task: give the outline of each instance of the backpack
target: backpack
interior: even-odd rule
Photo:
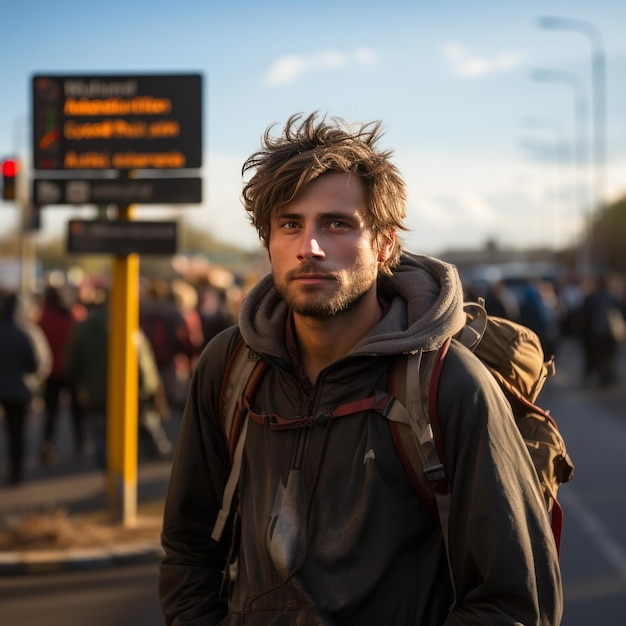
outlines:
[[[516,425],[525,442],[536,470],[542,490],[546,510],[551,516],[551,524],[557,550],[560,554],[563,520],[563,511],[557,497],[559,487],[573,478],[574,466],[555,421],[548,411],[538,406],[535,402],[547,379],[555,374],[554,356],[546,362],[540,340],[531,329],[507,319],[488,315],[481,300],[479,303],[465,303],[466,324],[454,338],[477,356],[495,378],[510,404]],[[404,402],[396,403],[388,417],[397,449],[408,475],[416,490],[430,510],[438,514],[447,542],[447,518],[450,496],[437,408],[439,378],[451,340],[449,338],[438,351],[423,351],[404,359],[395,359],[389,389],[397,398],[405,398]]]
[[[466,324],[454,338],[477,356],[496,379],[510,403],[516,424],[528,448],[540,481],[547,511],[551,514],[552,528],[558,554],[560,550],[563,516],[556,494],[560,485],[572,479],[574,467],[556,423],[547,411],[537,406],[535,401],[547,378],[555,373],[554,356],[545,363],[542,347],[536,334],[526,327],[506,319],[488,315],[482,303],[465,303]],[[388,394],[380,394],[342,406],[329,413],[329,419],[368,409],[374,409],[388,419],[396,448],[411,482],[425,505],[439,518],[447,551],[450,492],[437,410],[437,402],[439,378],[452,337],[437,350],[397,355],[391,369]],[[231,510],[238,483],[248,422],[248,417],[261,418],[251,413],[247,399],[251,397],[267,366],[266,362],[240,340],[228,363],[222,386],[220,413],[224,435],[228,443],[232,467],[223,495],[221,508],[211,536],[216,541],[220,539]]]

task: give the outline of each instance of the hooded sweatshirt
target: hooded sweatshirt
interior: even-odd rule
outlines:
[[[289,352],[289,311],[269,276],[260,281],[244,301],[239,327],[225,331],[207,346],[195,371],[180,433],[165,508],[160,593],[167,624],[290,625],[349,625],[559,624],[562,603],[557,557],[536,474],[503,395],[489,373],[470,352],[455,344],[446,358],[439,390],[439,409],[446,465],[452,488],[448,563],[440,524],[414,491],[395,447],[387,419],[372,410],[362,410],[328,421],[328,412],[388,389],[390,367],[397,354],[437,349],[464,324],[462,288],[455,268],[433,258],[406,254],[391,278],[379,278],[378,293],[387,310],[382,320],[345,355],[321,371],[314,384],[306,384]],[[269,364],[247,405],[252,413],[278,416],[284,420],[307,418],[305,427],[275,430],[249,419],[234,528],[217,543],[210,538],[229,471],[227,446],[220,425],[220,396],[226,363],[240,337]],[[237,566],[228,593],[219,593],[227,561]]]

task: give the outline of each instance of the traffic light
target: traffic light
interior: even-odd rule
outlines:
[[[19,161],[11,158],[9,159],[5,159],[2,163],[3,191],[3,195],[2,196],[4,200],[15,200],[16,190],[16,178],[19,171]]]

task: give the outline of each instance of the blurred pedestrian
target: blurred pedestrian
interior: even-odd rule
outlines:
[[[556,354],[560,333],[560,322],[556,312],[552,307],[548,305],[541,291],[539,281],[528,281],[524,289],[522,300],[520,304],[520,320],[522,324],[528,327],[536,333],[540,340],[546,359]]]
[[[617,382],[616,360],[618,344],[626,339],[625,335],[626,331],[623,314],[618,298],[610,290],[608,278],[602,275],[598,280],[595,288],[585,297],[582,307],[582,339],[585,362],[583,375],[586,382],[590,382],[595,379],[601,385],[611,385]]]
[[[107,291],[103,288],[97,288],[93,290],[92,299],[87,317],[74,326],[70,335],[65,356],[64,372],[68,380],[76,386],[77,398],[86,423],[90,425],[94,445],[97,466],[102,470],[106,469],[107,457],[106,445],[107,427],[109,317]],[[166,455],[171,452],[171,444],[163,427],[166,409],[159,394],[162,393],[158,370],[148,341],[142,333],[137,334],[138,364],[138,424],[139,434],[147,432],[153,440],[159,454]],[[154,421],[154,412],[158,412],[159,424]]]
[[[160,278],[151,279],[140,305],[140,326],[151,344],[170,407],[181,409],[186,397],[189,372],[182,372],[177,369],[177,358],[192,359],[196,349],[191,340],[189,327],[179,307],[170,281]]]
[[[52,369],[53,361],[52,349],[44,332],[35,320],[35,308],[30,297],[20,294],[16,294],[17,301],[15,313],[15,322],[26,332],[33,347],[37,364],[35,372],[26,375],[26,383],[29,387],[34,398],[42,395],[45,381]]]
[[[139,331],[137,335],[137,346],[139,377],[138,397],[139,401],[138,415],[139,443],[140,449],[150,458],[167,458],[171,455],[173,448],[166,426],[170,418],[170,409],[151,345],[143,332]]]
[[[74,448],[77,455],[84,451],[84,432],[81,413],[76,397],[74,386],[68,382],[64,374],[64,355],[68,339],[76,320],[71,310],[63,300],[62,291],[57,287],[49,285],[44,289],[43,300],[38,322],[46,336],[52,350],[52,369],[45,381],[43,395],[45,410],[45,417],[42,441],[40,448],[40,456],[44,464],[49,465],[54,463],[58,457],[55,445],[55,437],[61,398],[66,394],[68,398],[72,428]]]
[[[26,382],[27,375],[35,373],[38,366],[35,349],[29,336],[19,323],[19,300],[16,294],[12,293],[5,296],[0,305],[0,372],[0,404],[4,410],[8,447],[8,482],[14,486],[22,480],[25,445],[25,423],[32,396],[32,392]]]
[[[502,280],[497,280],[490,284],[485,295],[485,308],[489,314],[514,321],[519,321],[520,317],[520,307],[518,301]]]
[[[198,309],[201,321],[204,344],[206,344],[221,331],[236,323],[236,318],[229,308],[226,296],[226,291],[208,284],[201,287],[198,305]]]
[[[69,335],[64,356],[63,377],[74,388],[79,409],[89,429],[95,449],[96,461],[101,470],[106,468],[106,436],[108,357],[108,330],[109,321],[107,305],[107,290],[103,287],[95,287],[91,293],[87,317],[73,326]]]
[[[179,338],[179,351],[175,357],[175,367],[177,383],[177,392],[178,396],[175,400],[177,405],[182,408],[186,399],[190,378],[200,354],[205,344],[202,321],[198,309],[198,292],[196,287],[185,280],[175,279],[171,283],[172,294],[176,307],[184,322],[184,328],[180,328],[178,332]]]
[[[565,310],[562,322],[562,329],[564,334],[568,336],[576,336],[580,335],[582,324],[582,306],[585,295],[582,280],[573,276],[566,279],[559,289],[559,294]]]

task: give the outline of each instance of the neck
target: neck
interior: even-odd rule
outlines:
[[[383,310],[376,296],[376,290],[374,289],[354,305],[338,314],[327,318],[319,318],[305,317],[294,313],[294,327],[302,364],[311,381],[315,381],[321,370],[349,352],[383,317]]]

